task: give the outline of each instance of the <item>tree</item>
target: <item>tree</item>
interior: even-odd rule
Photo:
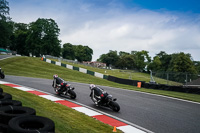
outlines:
[[[35,22],[30,23],[29,27],[29,31],[26,44],[27,43],[31,53],[34,55],[39,56],[43,54],[47,54],[55,56],[60,56],[61,49],[60,44],[60,40],[58,40],[58,37],[60,30],[58,27],[58,25],[56,23],[53,19],[40,19],[40,18]]]
[[[106,54],[102,54],[98,60],[96,60],[107,64],[107,66],[111,66],[109,65],[115,66],[116,62],[119,60],[119,56],[117,55],[117,51],[113,51],[111,50]]]
[[[79,62],[86,61],[91,61],[92,59],[93,50],[87,46],[78,45],[76,46],[75,47],[75,57]]]
[[[7,48],[9,46],[10,42],[10,37],[12,34],[12,26],[10,22],[9,23],[10,19],[9,16],[8,18],[9,12],[8,2],[5,0],[0,0],[0,47]]]
[[[8,16],[9,14],[9,10],[10,10],[8,5],[9,3],[5,0],[0,0],[0,20],[2,20],[6,21],[8,18],[7,14]]]
[[[169,68],[170,62],[172,58],[172,55],[168,55],[166,52],[162,51],[156,55],[159,57],[159,58],[161,62],[161,65],[159,70],[162,71],[167,71]]]
[[[200,74],[200,61],[194,61],[195,68],[198,73]]]
[[[197,74],[197,72],[195,68],[194,64],[191,59],[191,55],[189,54],[185,54],[182,52],[178,53],[172,54],[172,60],[171,58],[170,64],[168,70],[168,71],[172,72],[176,72],[175,73],[173,76],[173,80],[180,82],[185,82],[186,76],[184,75],[191,74],[189,75],[193,74]],[[193,76],[190,76],[190,79],[193,79]]]
[[[134,55],[136,67],[138,70],[143,71],[147,65],[151,62],[151,59],[149,55],[148,56],[148,51],[143,50],[141,51],[132,51],[131,54]]]
[[[148,66],[148,70],[157,71],[159,71],[161,68],[162,62],[160,60],[159,56],[155,56],[153,59],[153,60]]]
[[[62,52],[62,57],[66,59],[73,60],[75,60],[75,48],[72,44],[68,43],[66,43],[63,45]]]
[[[172,54],[172,58],[170,62],[169,69],[168,67],[169,71],[176,72],[185,72],[193,74],[196,74],[197,72],[195,68],[194,64],[191,59],[191,55],[190,54],[186,54],[182,52],[178,53]]]
[[[135,64],[135,60],[133,55],[129,54],[124,54],[122,55],[121,55],[119,59],[116,63],[116,67],[122,69],[126,69],[124,68],[130,69],[134,69],[136,65]]]
[[[14,26],[12,38],[12,42],[10,46],[10,49],[16,51],[18,52],[16,53],[23,55],[27,55],[28,57],[29,53],[29,50],[27,46],[26,41],[28,34],[28,25],[23,23],[15,23],[13,24]]]

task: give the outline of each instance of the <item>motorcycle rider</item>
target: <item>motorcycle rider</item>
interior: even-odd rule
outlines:
[[[60,94],[62,92],[64,88],[67,84],[67,82],[66,82],[61,78],[57,76],[59,75],[56,74],[52,76],[54,77],[52,78],[54,78],[52,86],[55,88],[58,88],[57,92],[58,91]],[[58,87],[59,86],[61,87]]]
[[[99,104],[104,101],[108,94],[108,93],[101,88],[100,87],[96,87],[94,84],[90,84],[90,87],[91,91],[90,96],[95,104],[96,104],[97,107],[98,105]]]

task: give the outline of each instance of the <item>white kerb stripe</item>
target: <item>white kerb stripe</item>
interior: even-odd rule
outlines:
[[[81,68],[79,68],[79,71],[83,73],[87,73],[87,69]]]
[[[53,101],[64,100],[50,95],[39,95],[39,96],[49,100]]]
[[[94,76],[101,78],[103,78],[103,74],[96,72],[95,72]]]
[[[73,66],[71,65],[67,65],[67,68],[72,69],[73,69]]]
[[[34,90],[24,87],[12,87],[23,91],[32,91]]]
[[[61,66],[61,62],[56,62],[56,65]]]
[[[0,84],[11,84],[9,82],[1,81],[0,80]]]
[[[46,60],[47,63],[51,63],[51,60],[47,59]]]
[[[102,114],[87,108],[83,107],[74,107],[72,108],[87,115],[90,116],[102,115]]]
[[[147,133],[143,131],[132,126],[128,125],[124,126],[121,126],[116,128],[121,130],[125,133]]]

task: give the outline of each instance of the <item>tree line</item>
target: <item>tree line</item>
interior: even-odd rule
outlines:
[[[190,54],[186,54],[182,52],[178,53],[168,54],[166,52],[162,51],[154,56],[152,60],[150,56],[149,57],[149,52],[144,50],[140,51],[131,51],[131,53],[126,52],[122,51],[119,52],[110,50],[107,54],[102,54],[98,60],[98,61],[103,62],[110,66],[121,69],[135,69],[139,71],[150,71],[148,70],[159,72],[164,72],[162,71],[169,72],[185,72],[195,74],[200,73],[200,62],[198,61],[193,61],[191,56]]]
[[[64,44],[62,49],[61,46],[61,42],[58,38],[59,34],[60,34],[60,30],[56,22],[52,19],[39,18],[34,22],[28,23],[30,24],[21,23],[17,23],[13,22],[9,16],[9,9],[8,2],[5,0],[0,0],[0,47],[5,48],[7,48],[13,51],[15,51],[19,54],[29,56],[30,54],[36,56],[47,55],[58,56],[56,57],[63,56],[64,58],[68,58],[74,60],[76,60],[75,59],[81,62],[84,61],[91,61],[93,52],[93,50],[87,46],[79,45],[73,45],[69,43]]]

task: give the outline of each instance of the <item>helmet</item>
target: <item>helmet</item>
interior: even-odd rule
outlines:
[[[57,78],[59,76],[56,74],[52,76],[54,77],[52,78]]]
[[[93,89],[91,88],[97,87],[93,84],[90,84],[90,89]]]

